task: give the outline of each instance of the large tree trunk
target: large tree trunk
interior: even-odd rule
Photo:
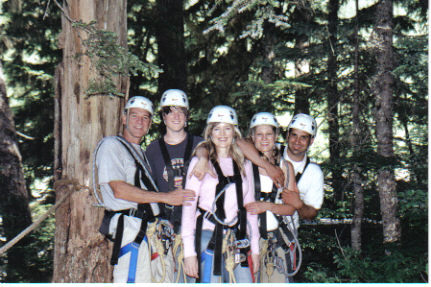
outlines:
[[[337,201],[344,200],[342,185],[342,167],[340,161],[339,134],[339,117],[338,112],[339,102],[339,98],[337,86],[338,80],[337,71],[338,67],[337,62],[337,37],[338,11],[339,5],[338,0],[330,0],[328,4],[329,5],[328,22],[329,37],[328,52],[328,81],[327,92],[328,114],[329,137],[330,162],[332,174],[332,185],[335,195],[335,200]]]
[[[22,168],[21,154],[20,154],[17,143],[15,125],[11,111],[8,102],[5,83],[2,77],[2,67],[0,62],[0,183],[1,189],[0,212],[4,236],[8,242],[32,223],[31,214],[29,207],[29,200]],[[31,243],[28,237],[22,240],[7,252],[6,282],[19,282],[28,276],[25,275],[31,274],[31,262],[26,261],[30,251],[25,249]]]
[[[63,15],[62,20],[62,33],[60,44],[63,49],[63,61],[58,74],[60,83],[58,87],[61,93],[59,109],[61,123],[55,127],[61,128],[60,134],[61,148],[59,157],[61,161],[61,178],[55,182],[57,201],[71,190],[75,192],[56,210],[56,221],[54,267],[53,282],[112,282],[112,269],[109,263],[111,244],[97,231],[103,215],[104,210],[94,207],[95,200],[91,191],[91,167],[93,152],[97,142],[104,136],[117,134],[120,128],[119,116],[124,101],[117,97],[110,97],[101,95],[89,97],[85,95],[90,77],[95,76],[90,59],[84,56],[76,57],[85,50],[81,40],[87,38],[84,32],[72,27],[72,23]],[[82,0],[80,1],[67,1],[63,8],[70,19],[81,20],[85,23],[96,20],[98,28],[115,32],[119,38],[118,43],[123,46],[127,46],[127,28],[126,1],[110,0],[100,1]],[[127,94],[127,79],[116,78],[116,82],[118,91]]]
[[[304,77],[310,73],[310,62],[305,55],[309,46],[308,35],[304,34],[298,34],[296,37],[295,48],[301,51],[301,58],[295,61],[295,66],[294,75],[297,80],[301,81]],[[294,114],[300,113],[304,113],[309,114],[309,89],[304,87],[296,89],[295,98]],[[294,13],[292,22],[296,23],[297,21],[305,24],[310,21],[312,16],[310,10],[305,7],[297,6]]]
[[[392,130],[393,114],[392,110],[393,88],[393,84],[394,80],[392,75],[393,67],[392,34],[393,5],[391,0],[381,0],[378,4],[376,12],[376,23],[374,31],[377,45],[375,48],[376,53],[377,69],[374,84],[373,91],[376,98],[376,132],[378,144],[377,153],[383,158],[385,162],[391,162],[394,156],[393,151],[393,135]],[[400,241],[401,233],[400,221],[397,217],[397,208],[398,202],[393,168],[386,163],[378,172],[378,188],[380,200],[380,206],[383,223],[383,229],[384,243]]]
[[[156,35],[158,47],[158,65],[165,71],[159,75],[158,88],[159,94],[163,93],[166,89],[175,88],[181,89],[187,92],[187,83],[186,58],[184,43],[184,31],[183,8],[183,0],[157,0],[157,24]]]
[[[264,48],[263,46],[264,52],[264,64],[262,70],[262,79],[265,84],[273,83],[276,79],[275,71],[274,60],[276,56],[275,51],[275,46],[277,42],[275,27],[272,23],[266,22],[264,25],[264,38],[263,42]]]
[[[362,222],[364,210],[364,200],[361,174],[361,170],[358,164],[359,155],[361,150],[361,133],[360,126],[361,128],[360,119],[360,98],[359,75],[359,39],[358,16],[359,18],[358,0],[355,1],[356,10],[355,43],[355,51],[354,74],[355,80],[354,87],[355,87],[352,105],[352,123],[353,127],[351,137],[351,146],[353,150],[354,158],[355,164],[354,162],[351,178],[354,194],[354,207],[352,224],[351,229],[351,245],[354,250],[360,251],[362,243],[361,236],[362,238]]]

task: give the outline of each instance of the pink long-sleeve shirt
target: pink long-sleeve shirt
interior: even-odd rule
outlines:
[[[200,182],[195,176],[189,177],[190,172],[192,171],[198,160],[195,156],[191,161],[188,169],[187,180],[185,188],[192,190],[197,194],[195,200],[191,202],[191,206],[182,206],[182,217],[181,234],[184,246],[184,257],[196,256],[195,247],[195,238],[196,220],[200,213],[197,209],[197,203],[199,200],[199,207],[205,210],[211,211],[214,203],[216,187],[218,183],[218,179],[206,174],[204,178]],[[231,184],[225,191],[224,209],[226,217],[224,221],[226,223],[232,222],[233,219],[237,218],[238,213],[238,209],[235,184]],[[254,194],[254,190],[252,166],[250,162],[246,160],[244,163],[244,173],[242,176],[243,199],[244,205],[255,201]],[[259,240],[260,236],[258,226],[258,217],[247,212],[247,233],[249,237],[251,246],[251,250],[253,254],[259,254]],[[219,158],[219,164],[222,171],[225,176],[233,176],[233,163],[231,158]],[[204,218],[202,230],[214,230],[215,224]]]

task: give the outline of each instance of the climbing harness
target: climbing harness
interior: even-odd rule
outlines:
[[[247,260],[236,260],[232,263],[229,260],[243,257],[247,258],[247,254],[250,244],[248,239],[246,239],[246,230],[247,226],[246,213],[243,202],[242,185],[242,178],[237,164],[233,160],[234,175],[229,177],[224,176],[219,164],[214,160],[211,161],[218,175],[218,183],[216,187],[215,198],[212,208],[212,210],[208,211],[201,208],[197,205],[200,214],[197,218],[196,223],[196,228],[195,245],[197,256],[200,262],[199,267],[199,275],[198,282],[209,283],[211,276],[211,269],[213,269],[213,275],[221,276],[221,269],[222,257],[229,248],[223,243],[230,233],[236,238],[230,246],[234,253],[226,253],[229,259],[225,264],[240,264],[247,267]],[[225,192],[231,184],[236,184],[236,189],[238,212],[237,219],[227,223],[224,222],[225,216],[224,204]],[[206,249],[201,254],[201,242],[203,219],[206,219],[215,224],[215,227],[210,240]],[[230,265],[226,265],[227,270],[235,270]],[[204,265],[204,270],[201,270],[201,265]],[[211,266],[213,261],[215,267]],[[224,230],[227,233],[223,236]]]
[[[176,190],[175,178],[182,177],[182,186],[184,189],[185,183],[186,175],[191,156],[193,149],[193,144],[194,138],[191,134],[187,133],[186,138],[186,144],[183,157],[183,166],[174,169],[163,135],[158,141],[161,152],[165,165],[168,177],[168,191]],[[174,227],[173,233],[178,235],[181,226],[182,206],[174,206],[166,204],[162,204],[162,217],[168,220]],[[187,278],[184,272],[183,253],[180,236],[177,236],[177,245],[181,247],[179,258],[175,258],[177,254],[178,247],[173,251],[174,259],[178,262],[178,266],[176,282],[179,282],[181,274],[179,273],[183,273],[183,282],[187,282]]]
[[[273,230],[268,230],[267,225],[267,213],[265,212],[258,215],[260,224],[259,229],[263,242],[261,248],[261,266],[266,266],[266,271],[269,279],[271,277],[275,268],[280,273],[285,275],[287,277],[292,277],[298,272],[302,262],[302,252],[299,241],[296,235],[296,228],[292,216],[282,216],[274,214],[275,217],[278,223],[276,228]],[[255,196],[257,200],[275,203],[280,196],[283,188],[277,189],[274,184],[272,185],[271,192],[269,193],[262,192],[259,172],[257,166],[253,164],[253,170],[255,186]],[[276,253],[277,247],[281,247],[285,253],[286,269],[284,266],[283,261]],[[288,182],[286,182],[285,188],[287,188]],[[284,159],[283,163],[288,166]],[[298,181],[302,174],[299,174]]]
[[[184,165],[180,168],[173,168],[171,159],[165,142],[163,136],[158,140],[158,142],[163,158],[166,168],[168,176],[168,190],[171,191],[176,189],[175,182],[175,177],[182,177],[182,186],[184,189],[186,175],[192,152],[193,146],[193,136],[187,133],[186,140],[186,147],[184,152],[183,159]],[[164,204],[162,212],[162,217],[167,219],[173,224],[175,233],[178,233],[181,222],[182,206],[175,206]]]
[[[109,239],[114,241],[114,245],[111,258],[111,265],[117,265],[119,258],[130,253],[128,276],[127,283],[134,283],[136,278],[136,271],[140,246],[144,240],[148,245],[151,256],[161,257],[162,265],[162,282],[165,277],[164,251],[162,243],[168,236],[168,231],[164,225],[159,224],[157,217],[161,213],[157,203],[146,204],[138,204],[136,209],[129,209],[113,211],[105,209],[105,213],[99,231]],[[141,157],[131,144],[121,137],[115,137],[126,149],[135,161],[136,171],[134,177],[134,186],[141,188],[141,180],[147,190],[158,190],[150,174],[148,161],[144,154]],[[141,219],[139,229],[134,240],[121,248],[124,231],[124,216],[134,217]],[[93,167],[93,177],[94,193],[98,202],[98,206],[105,207],[98,194],[98,181],[96,181],[96,164],[95,166],[97,152],[103,140],[96,147],[94,156]],[[112,218],[119,213],[115,235],[113,238],[109,231],[109,225]],[[156,244],[155,252],[151,247],[152,236],[159,236],[158,240],[153,240]],[[157,227],[162,228],[157,234],[155,231]]]

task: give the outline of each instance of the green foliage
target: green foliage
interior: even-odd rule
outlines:
[[[421,282],[425,277],[421,278],[420,274],[425,275],[426,260],[425,256],[420,258],[412,257],[410,252],[403,250],[398,246],[395,250],[388,252],[391,254],[371,254],[367,256],[361,255],[360,253],[349,248],[343,248],[342,253],[334,254],[334,260],[337,265],[339,274],[344,282],[363,283],[402,283]]]
[[[383,245],[380,236],[375,236],[379,229],[377,225],[363,224],[363,232],[370,235],[363,237],[362,253],[349,248],[349,235],[350,229],[342,226],[301,226],[300,233],[300,241],[302,246],[304,259],[299,273],[295,278],[296,282],[323,283],[401,283],[426,282],[428,273],[426,238],[426,233],[407,240],[403,240],[404,244]]]
[[[90,79],[87,95],[98,95],[103,94],[110,95],[125,96],[119,93],[114,82],[114,77],[119,76],[127,77],[132,75],[136,76],[140,72],[149,77],[157,77],[162,70],[150,63],[146,63],[137,56],[128,51],[128,49],[118,44],[118,38],[116,34],[109,31],[97,29],[96,22],[87,23],[79,22],[74,22],[73,27],[81,29],[87,33],[87,38],[83,40],[83,44],[86,48],[84,54],[90,58],[94,68],[100,77],[96,79]]]

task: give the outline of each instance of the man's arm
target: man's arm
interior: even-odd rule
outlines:
[[[317,216],[318,210],[317,211],[314,207],[304,204],[302,208],[298,210],[298,213],[302,218],[310,220],[315,218]]]
[[[198,157],[199,160],[193,169],[189,176],[189,178],[193,176],[193,175],[199,179],[199,181],[203,179],[206,173],[210,174],[212,177],[216,178],[217,176],[210,167],[209,162],[209,153],[208,148],[206,142],[200,142],[196,147],[193,153],[194,156]]]
[[[301,200],[299,195],[298,192],[290,190],[284,190],[282,193],[282,198],[283,202],[292,206],[298,211],[298,213],[301,217],[302,218],[311,220],[311,219],[315,218],[318,212],[318,210],[311,206],[307,205]]]
[[[170,192],[169,193],[155,192],[144,190],[122,181],[116,180],[118,181],[110,181],[109,185],[113,191],[115,197],[121,199],[134,202],[141,203],[164,203],[172,205],[187,205],[188,201],[194,200],[195,195],[193,191],[180,188]]]
[[[258,152],[253,143],[245,139],[241,139],[237,141],[238,145],[245,156],[248,159],[256,165],[260,167],[265,169],[268,175],[278,187],[284,186],[284,173],[279,167],[272,164],[260,156]]]

